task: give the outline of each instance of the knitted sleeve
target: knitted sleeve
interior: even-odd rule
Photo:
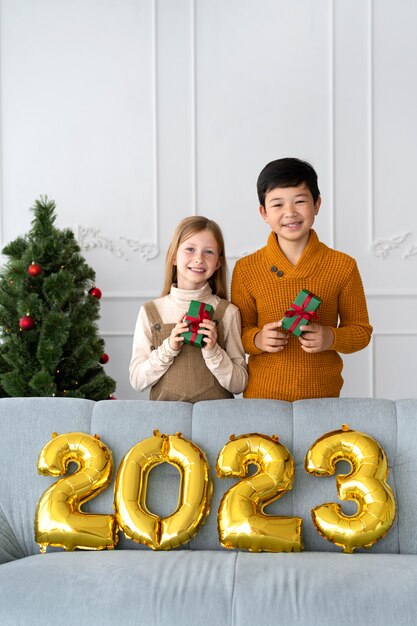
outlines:
[[[366,300],[362,282],[357,266],[355,262],[346,284],[339,297],[339,323],[338,328],[333,329],[335,339],[331,349],[346,354],[361,350],[367,346],[370,340],[373,329],[369,322]]]
[[[242,324],[242,342],[245,352],[250,355],[255,355],[262,354],[262,351],[257,348],[254,343],[255,335],[262,329],[257,326],[258,318],[256,302],[247,287],[248,281],[248,277],[242,261],[237,261],[233,272],[231,284],[231,301],[237,306],[240,311]]]

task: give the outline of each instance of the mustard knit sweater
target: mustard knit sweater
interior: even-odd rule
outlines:
[[[280,249],[275,233],[271,232],[266,246],[256,252],[237,261],[233,272],[231,298],[233,303],[240,309],[242,320],[242,335],[243,347],[249,355],[249,381],[243,396],[249,398],[270,398],[291,401],[308,398],[329,397],[338,397],[343,383],[342,373],[343,362],[338,353],[351,353],[366,347],[370,340],[372,329],[370,325],[362,282],[355,260],[347,255],[332,249],[320,242],[314,230],[311,230],[310,237],[302,256],[296,265],[292,265]],[[317,353],[307,353],[302,349],[298,338],[289,333],[289,342],[282,352],[274,353],[263,352],[254,345],[254,337],[266,323],[281,320],[301,289],[308,289],[320,298],[321,303],[317,311],[319,324],[331,326],[335,339],[330,350]]]

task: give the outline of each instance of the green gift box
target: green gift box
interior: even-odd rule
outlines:
[[[203,340],[205,336],[197,333],[200,327],[199,324],[205,320],[209,319],[213,319],[214,312],[214,308],[209,304],[202,302],[191,300],[187,314],[183,320],[188,322],[190,330],[181,334],[184,339],[184,343],[199,347],[200,348],[204,347]]]
[[[304,289],[299,292],[299,293],[290,308],[285,314],[285,316],[282,321],[282,327],[297,336],[301,336],[302,332],[299,326],[307,325],[312,321],[317,320],[316,310],[322,301],[312,293]]]

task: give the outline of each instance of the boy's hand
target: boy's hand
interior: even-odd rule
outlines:
[[[282,326],[282,321],[277,322],[273,322],[265,324],[261,331],[255,335],[254,342],[257,348],[265,352],[276,353],[283,350],[288,342],[288,338],[286,334],[276,329],[283,327]]]
[[[181,348],[183,344],[184,338],[180,336],[180,334],[189,330],[188,323],[183,321],[186,314],[185,312],[178,321],[176,325],[171,332],[169,339],[169,344],[172,349],[177,351]]]
[[[315,353],[329,350],[334,341],[334,335],[330,327],[321,325],[314,322],[308,325],[303,325],[299,327],[303,334],[299,338],[300,343],[303,350],[309,353]]]
[[[205,335],[203,341],[204,345],[202,349],[209,350],[213,349],[217,342],[217,327],[216,323],[212,320],[206,320],[200,323],[200,328],[198,333]]]

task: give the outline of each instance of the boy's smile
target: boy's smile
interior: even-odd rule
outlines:
[[[264,221],[270,225],[271,229],[277,236],[278,242],[283,252],[292,263],[296,263],[300,257],[309,238],[310,230],[319,211],[321,200],[320,196],[314,204],[312,193],[304,182],[303,184],[295,187],[277,187],[266,193],[265,198],[265,206],[260,205],[259,210]]]

